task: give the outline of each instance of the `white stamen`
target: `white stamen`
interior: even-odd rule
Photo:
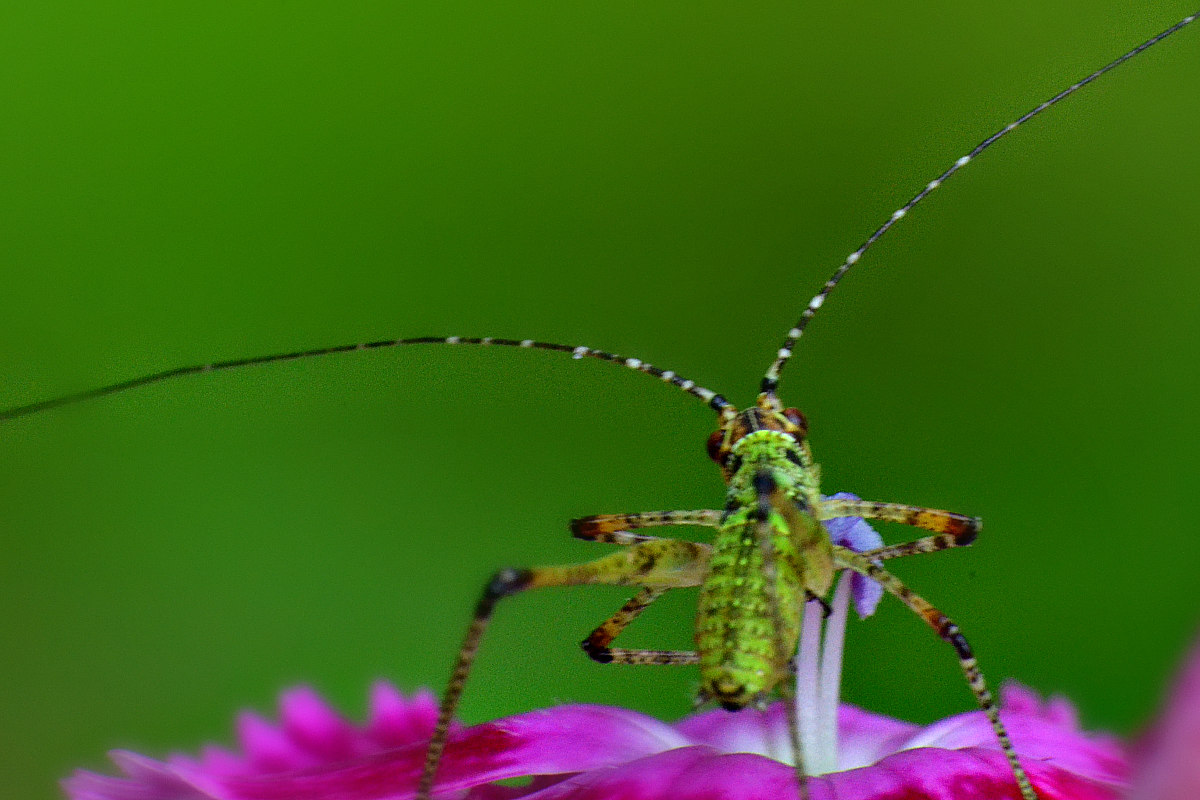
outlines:
[[[840,578],[831,603],[832,611],[826,622],[821,657],[821,673],[818,698],[818,714],[821,726],[818,732],[819,746],[823,748],[819,756],[820,761],[838,766],[838,713],[845,633],[853,576],[843,573]]]
[[[837,724],[844,636],[851,593],[851,576],[843,574],[833,595],[830,616],[825,620],[823,606],[817,601],[808,601],[804,607],[799,648],[796,660],[795,704],[800,730],[802,755],[807,772],[813,776],[837,771],[845,767],[839,764]]]
[[[820,726],[817,699],[820,681],[820,644],[823,609],[818,601],[806,602],[803,611],[801,642],[797,657],[797,674],[796,701],[802,752],[806,770],[811,774],[822,774],[830,770],[814,763],[818,753],[817,734]]]

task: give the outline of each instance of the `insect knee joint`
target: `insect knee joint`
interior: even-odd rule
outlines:
[[[974,543],[982,529],[983,523],[982,519],[978,517],[972,517],[967,520],[963,526],[961,531],[955,534],[956,543],[960,546],[968,546]]]
[[[606,664],[612,663],[614,659],[612,651],[609,647],[599,644],[593,637],[589,636],[580,643],[581,647],[589,658],[599,663]]]
[[[476,607],[476,617],[489,616],[496,601],[502,598],[516,593],[528,587],[532,578],[532,571],[528,569],[505,568],[498,571],[490,578]]]
[[[532,571],[528,569],[505,568],[498,571],[491,578],[485,590],[485,595],[494,598],[504,597],[515,593],[527,587],[532,577]]]
[[[942,638],[953,646],[960,659],[966,661],[974,658],[972,649],[966,639],[955,624],[947,619],[939,632]]]
[[[591,539],[604,532],[603,528],[599,523],[596,516],[587,517],[572,519],[569,524],[569,528],[573,537],[581,539]]]

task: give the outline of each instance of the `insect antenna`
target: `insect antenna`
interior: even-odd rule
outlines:
[[[548,350],[572,354],[573,359],[593,358],[647,374],[673,386],[703,401],[720,414],[727,415],[735,408],[721,395],[669,370],[664,370],[641,360],[587,347],[547,343],[529,339],[521,340],[486,337],[452,337],[420,337],[355,343],[180,367],[152,373],[102,386],[0,411],[0,422],[127,391],[144,386],[192,375],[349,352],[419,345],[476,345]]]
[[[1061,91],[990,135],[957,160],[898,209],[846,258],[807,305],[796,324],[789,330],[781,347],[761,382],[760,392],[773,404],[780,375],[808,324],[830,294],[862,256],[902,218],[953,175],[1002,138],[1031,119],[1195,21],[1200,15],[1199,11],[1188,16]]]

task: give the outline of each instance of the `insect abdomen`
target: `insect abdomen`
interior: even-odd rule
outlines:
[[[798,643],[801,610],[803,606],[802,585],[792,546],[787,536],[778,532],[772,536],[775,555],[778,622],[764,571],[764,556],[753,523],[739,523],[720,528],[709,565],[709,573],[700,593],[696,624],[696,643],[701,668],[701,694],[729,708],[740,708],[773,689],[786,673],[786,662]]]

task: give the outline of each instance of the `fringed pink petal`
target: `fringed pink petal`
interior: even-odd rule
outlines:
[[[790,744],[787,719],[787,706],[783,703],[774,703],[764,711],[748,708],[733,712],[717,709],[696,713],[684,718],[675,724],[675,729],[692,744],[708,746],[719,752],[730,753],[752,753],[775,758],[781,761],[790,760]]]
[[[1065,730],[1079,731],[1078,713],[1073,704],[1066,698],[1055,695],[1044,701],[1034,690],[1014,682],[1004,685],[1001,691],[1001,705],[1007,712],[1040,718],[1048,723]]]
[[[420,689],[412,697],[407,698],[388,682],[380,680],[371,686],[369,717],[365,727],[367,735],[382,749],[400,747],[420,741],[427,741],[432,736],[438,712],[438,700],[428,689]]]
[[[1134,779],[1134,787],[1129,800],[1197,800],[1200,796],[1200,644],[1193,650],[1174,686],[1155,726],[1138,746],[1141,763]]]
[[[319,694],[310,687],[302,686],[283,692],[280,702],[280,714],[283,731],[296,749],[311,757],[319,763],[334,762],[368,754],[376,749],[360,731],[331,708]]]
[[[741,800],[796,800],[798,796],[793,769],[776,761],[752,754],[723,754],[698,746],[669,751],[613,768],[599,769],[576,775],[543,790],[524,795],[525,800]],[[810,778],[808,786],[810,800],[1020,800],[1018,788],[1003,755],[992,751],[948,751],[929,748],[894,755],[872,767]],[[1038,764],[1029,771],[1042,800],[1119,800],[1116,788],[1096,784],[1047,765]]]
[[[248,767],[251,771],[265,773],[290,771],[315,766],[320,762],[297,749],[285,732],[254,712],[241,712],[236,719],[236,737],[246,757]]]
[[[168,765],[128,751],[111,751],[108,756],[127,777],[121,778],[106,776],[80,770],[61,783],[66,793],[72,800],[210,800],[207,796],[197,790],[183,779]]]
[[[676,723],[675,728],[693,744],[706,745],[725,753],[754,753],[785,761],[790,759],[786,703],[774,703],[765,711],[748,708],[733,712],[717,709],[692,714]],[[841,705],[838,716],[839,758],[842,769],[868,765],[899,749],[906,742],[922,730],[920,726],[869,712],[850,705]]]
[[[596,770],[570,778],[542,791],[526,795],[526,800],[672,800],[796,800],[795,772],[788,767],[765,757],[746,754],[720,754],[707,747],[696,746],[678,749],[635,761],[616,768]]]
[[[921,730],[920,726],[868,711],[849,705],[842,705],[839,709],[838,719],[839,735],[838,747],[839,753],[839,765],[843,770],[871,765],[899,749]]]
[[[200,757],[196,763],[197,767],[213,774],[241,774],[247,770],[246,760],[239,755],[217,746],[209,744],[202,747]],[[169,763],[175,763],[181,756],[173,756],[169,759]],[[183,762],[191,764],[191,760],[189,759]]]
[[[1001,717],[1023,762],[1043,762],[1087,780],[1107,785],[1125,785],[1131,772],[1128,759],[1120,743],[1109,736],[1083,734],[1071,726],[1057,724],[1068,717],[1061,708],[1051,713],[1033,696],[1015,687],[1006,691],[1006,698],[1015,699],[1017,708],[1002,707]],[[980,749],[999,751],[999,745],[990,724],[982,712],[974,711],[949,717],[922,729],[906,741],[896,743],[898,749],[904,750],[923,747],[933,747],[951,750]]]
[[[794,770],[767,755],[785,758],[790,754],[783,703],[764,711],[711,711],[694,715],[672,726],[633,711],[597,706],[566,706],[524,714],[454,732],[437,777],[438,794],[468,800],[588,800],[606,798],[693,800],[790,800],[796,796]],[[72,800],[409,800],[424,764],[427,737],[436,715],[436,702],[427,692],[407,699],[384,683],[373,688],[368,723],[360,728],[348,723],[309,690],[294,690],[283,695],[280,726],[248,713],[240,717],[237,731],[246,756],[207,747],[199,758],[173,756],[165,764],[129,753],[112,754],[126,778],[112,778],[80,772],[63,782]],[[1001,800],[1018,797],[1011,772],[982,713],[961,714],[923,729],[843,705],[839,714],[844,770],[809,779],[811,800]],[[1128,770],[1119,746],[1111,740],[1078,733],[1070,705],[1043,702],[1018,686],[1006,692],[1005,719],[1042,800],[1116,800]],[[535,775],[531,784],[496,787],[495,781]],[[1196,795],[1147,796],[1138,800],[1195,800]],[[1191,697],[1192,683],[1183,681],[1182,696]],[[845,769],[855,758],[862,768]]]
[[[619,765],[635,759],[688,744],[685,738],[667,725],[637,712],[598,706],[566,706],[521,715],[469,728],[452,737],[438,772],[438,792],[467,789],[500,780],[526,776],[572,773]],[[223,800],[385,800],[397,800],[411,796],[424,764],[425,742],[315,769],[271,775],[228,777],[185,772],[183,776],[211,796]]]
[[[1022,800],[1008,762],[998,749],[970,748],[959,750],[921,748],[896,753],[869,767],[826,775],[813,782],[821,789],[812,791],[812,800],[957,800]],[[1041,800],[1119,800],[1121,796],[1119,787],[1087,779],[1051,764],[1023,759],[1023,764]]]

